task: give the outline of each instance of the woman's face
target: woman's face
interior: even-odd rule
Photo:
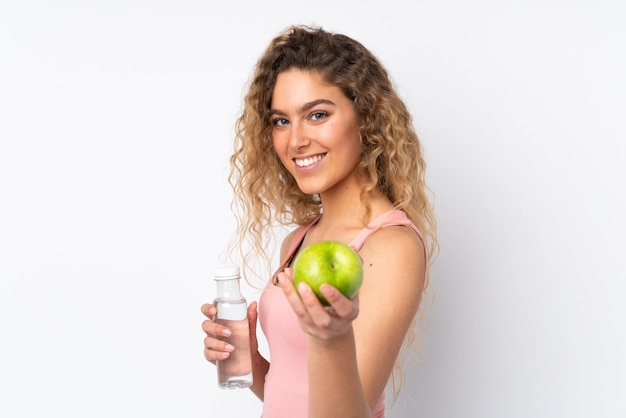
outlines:
[[[309,194],[321,194],[355,179],[354,168],[359,160],[361,148],[357,116],[352,103],[337,86],[327,83],[318,73],[294,69],[290,69],[278,75],[272,97],[271,110],[273,145],[276,152],[283,164],[292,175],[303,192]]]

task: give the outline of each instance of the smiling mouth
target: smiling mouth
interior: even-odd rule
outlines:
[[[299,167],[307,167],[312,165],[320,161],[324,158],[326,154],[319,154],[314,156],[302,159],[298,159],[298,158],[294,159],[295,164]]]

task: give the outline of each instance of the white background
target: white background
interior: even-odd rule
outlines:
[[[290,2],[264,1],[4,1],[0,10],[0,417],[258,417],[262,406],[248,391],[225,392],[217,388],[214,368],[203,359],[200,304],[213,298],[212,272],[234,226],[225,176],[234,122],[249,73],[268,41],[289,23],[310,23],[351,35],[366,44],[387,66],[412,112],[427,155],[429,183],[435,195],[441,251],[432,272],[435,295],[419,364],[409,369],[405,395],[387,414],[392,418],[626,417],[626,309],[625,222],[626,8],[621,1],[341,1]]]

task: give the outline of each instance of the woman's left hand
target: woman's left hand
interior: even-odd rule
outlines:
[[[351,329],[353,320],[357,317],[359,311],[358,294],[352,299],[347,298],[333,286],[324,283],[319,289],[331,306],[323,306],[311,288],[305,283],[299,283],[297,290],[293,280],[293,272],[291,268],[287,268],[277,275],[278,286],[282,289],[289,303],[296,314],[301,327],[309,335],[325,340],[331,340],[336,337],[343,335]]]

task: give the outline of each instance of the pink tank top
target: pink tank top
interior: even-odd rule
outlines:
[[[270,367],[265,379],[263,410],[262,418],[281,418],[288,417],[303,418],[308,415],[308,380],[306,347],[307,335],[301,330],[296,317],[281,290],[272,284],[271,279],[260,297],[259,306],[260,323],[269,345],[270,353]],[[390,226],[405,225],[414,230],[423,241],[423,236],[402,210],[392,210],[382,214],[376,218],[365,228],[360,231],[349,244],[356,250],[360,250],[368,236],[379,229]],[[318,222],[319,216],[312,223],[297,230],[286,256],[275,274],[281,271],[290,264],[309,229]],[[384,392],[375,409],[373,416],[377,418],[385,417]]]

